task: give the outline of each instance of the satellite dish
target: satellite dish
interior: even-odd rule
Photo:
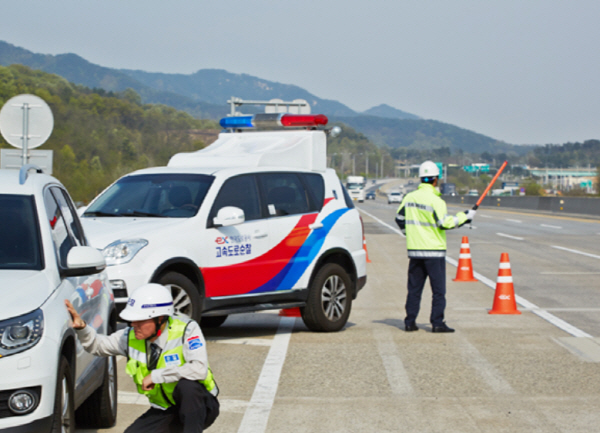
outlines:
[[[34,95],[28,94],[22,94],[9,99],[4,105],[0,111],[0,132],[6,141],[14,147],[32,149],[42,145],[49,137],[53,129],[53,117],[51,109],[44,100]]]

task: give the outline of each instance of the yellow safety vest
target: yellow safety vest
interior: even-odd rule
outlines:
[[[166,408],[176,404],[172,395],[178,382],[164,383],[156,384],[152,390],[145,391],[142,387],[143,379],[151,373],[147,365],[148,357],[146,351],[146,344],[145,340],[139,340],[135,338],[135,334],[133,329],[131,329],[128,336],[128,361],[126,367],[126,373],[132,377],[139,393],[147,396],[150,402],[159,406]],[[176,318],[169,317],[168,322],[169,329],[167,343],[160,356],[155,369],[164,368],[173,365],[177,362],[179,366],[183,365],[185,361],[183,354],[183,350],[185,330],[189,322],[185,322]],[[219,393],[210,367],[208,367],[207,378],[198,382],[204,385],[207,390],[216,397]]]
[[[462,226],[467,220],[465,212],[460,212],[453,216],[447,214],[447,205],[433,185],[425,183],[421,183],[416,191],[406,194],[397,212],[396,221],[406,236],[406,241],[408,256],[412,258],[424,258],[445,257],[446,251],[446,237],[445,230],[453,229]]]

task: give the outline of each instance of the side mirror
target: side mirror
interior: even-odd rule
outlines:
[[[95,248],[88,246],[78,246],[71,248],[67,256],[67,269],[63,270],[63,275],[69,277],[92,275],[100,272],[105,269],[106,265],[102,252]]]
[[[213,218],[213,223],[215,227],[227,226],[231,226],[243,223],[245,220],[244,211],[239,208],[231,206],[227,206],[220,209],[219,210],[216,217]]]

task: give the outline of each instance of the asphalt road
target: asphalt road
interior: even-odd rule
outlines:
[[[396,206],[379,199],[358,205],[363,212],[369,258],[367,286],[360,292],[345,330],[333,334],[310,333],[299,318],[284,318],[273,312],[231,316],[219,329],[205,330],[211,365],[220,388],[221,415],[208,432],[288,433],[297,432],[410,432],[428,433],[514,432],[593,432],[600,426],[600,347],[598,313],[600,306],[598,275],[600,255],[599,222],[480,209],[471,229],[463,228],[448,233],[449,246],[447,323],[457,329],[455,334],[432,334],[428,322],[430,299],[428,286],[424,294],[418,332],[406,333],[403,329],[407,260],[404,240],[396,233],[393,219]],[[527,307],[519,306],[522,315],[488,315],[494,296],[494,288],[501,252],[509,253],[515,290]],[[120,432],[148,407],[143,398],[137,396],[120,360],[118,426],[100,432]],[[468,236],[477,283],[453,282],[462,236]]]

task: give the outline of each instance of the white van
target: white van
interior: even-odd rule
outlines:
[[[366,282],[366,259],[361,218],[335,172],[326,167],[326,131],[316,129],[326,116],[301,116],[274,114],[258,114],[253,116],[225,118],[220,123],[234,132],[222,132],[215,143],[200,151],[174,155],[167,166],[140,170],[121,178],[93,200],[83,215],[82,221],[93,245],[103,249],[116,302],[123,307],[131,290],[149,282],[156,282],[169,286],[173,292],[176,311],[201,321],[202,326],[220,326],[230,314],[253,311],[300,307],[305,324],[313,331],[337,331],[345,325],[350,313],[352,301]],[[242,123],[247,119],[250,126],[275,117],[280,124],[291,119],[298,128],[298,118],[308,119],[301,129],[262,131],[247,130]]]

